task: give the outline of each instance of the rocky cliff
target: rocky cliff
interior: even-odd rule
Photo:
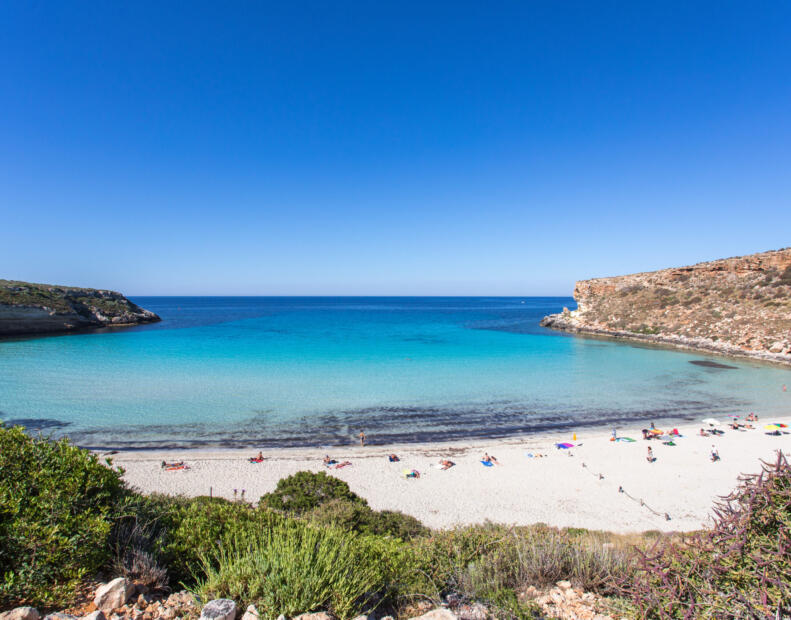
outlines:
[[[141,308],[117,292],[93,289],[47,285],[5,280],[0,280],[0,336],[49,333],[107,326],[124,326],[161,320],[156,314]]]
[[[791,248],[645,273],[578,281],[573,294],[579,309],[545,317],[541,324],[547,327],[578,333],[640,340],[732,355],[742,355],[791,364]]]

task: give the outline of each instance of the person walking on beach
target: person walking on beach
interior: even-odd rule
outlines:
[[[366,439],[365,433],[361,430],[359,434],[358,435],[358,439],[359,437],[361,447],[364,447],[365,441],[365,437]]]
[[[712,445],[711,456],[711,462],[715,462],[720,460],[720,456],[718,452],[718,451],[714,445]]]

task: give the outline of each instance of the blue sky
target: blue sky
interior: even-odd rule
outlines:
[[[0,4],[0,277],[112,288],[131,294],[241,294],[568,295],[576,279],[660,268],[791,245],[791,2],[512,2],[286,3],[154,2],[58,3],[10,0]]]

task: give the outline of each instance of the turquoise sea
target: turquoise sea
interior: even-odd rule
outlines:
[[[791,384],[791,373],[783,368],[683,352],[576,337],[540,328],[538,322],[545,315],[575,305],[571,298],[398,298],[136,297],[133,301],[161,315],[161,324],[83,334],[0,341],[0,419],[55,435],[69,435],[82,446],[109,448],[143,448],[181,446],[331,445],[350,442],[362,428],[372,443],[507,436],[551,429],[577,429],[593,424],[617,425],[638,420],[689,419],[753,411],[766,416],[791,412],[791,394],[781,392],[782,383]],[[689,363],[698,360],[716,361],[731,368],[708,367]]]

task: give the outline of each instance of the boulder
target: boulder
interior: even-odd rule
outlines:
[[[59,612],[58,612],[45,616],[44,620],[78,620],[75,616]]]
[[[215,599],[207,603],[203,608],[200,615],[201,620],[234,620],[236,615],[236,606],[235,602],[229,599]]]
[[[470,604],[463,604],[454,609],[455,613],[460,620],[486,620],[489,616],[487,608],[483,605],[479,603],[474,603]]]
[[[458,620],[458,617],[454,613],[447,609],[442,608],[438,608],[428,612],[412,620]]]
[[[133,583],[123,577],[119,577],[99,587],[96,591],[94,603],[98,609],[105,612],[109,612],[124,605],[130,597],[134,591],[135,587]]]
[[[40,620],[41,617],[39,613],[35,608],[29,607],[20,607],[6,612],[0,613],[0,620]]]
[[[332,617],[326,612],[318,612],[314,613],[310,613],[302,614],[294,618],[294,620],[332,620]]]
[[[242,620],[258,620],[260,616],[259,615],[254,605],[250,605],[242,616]]]

